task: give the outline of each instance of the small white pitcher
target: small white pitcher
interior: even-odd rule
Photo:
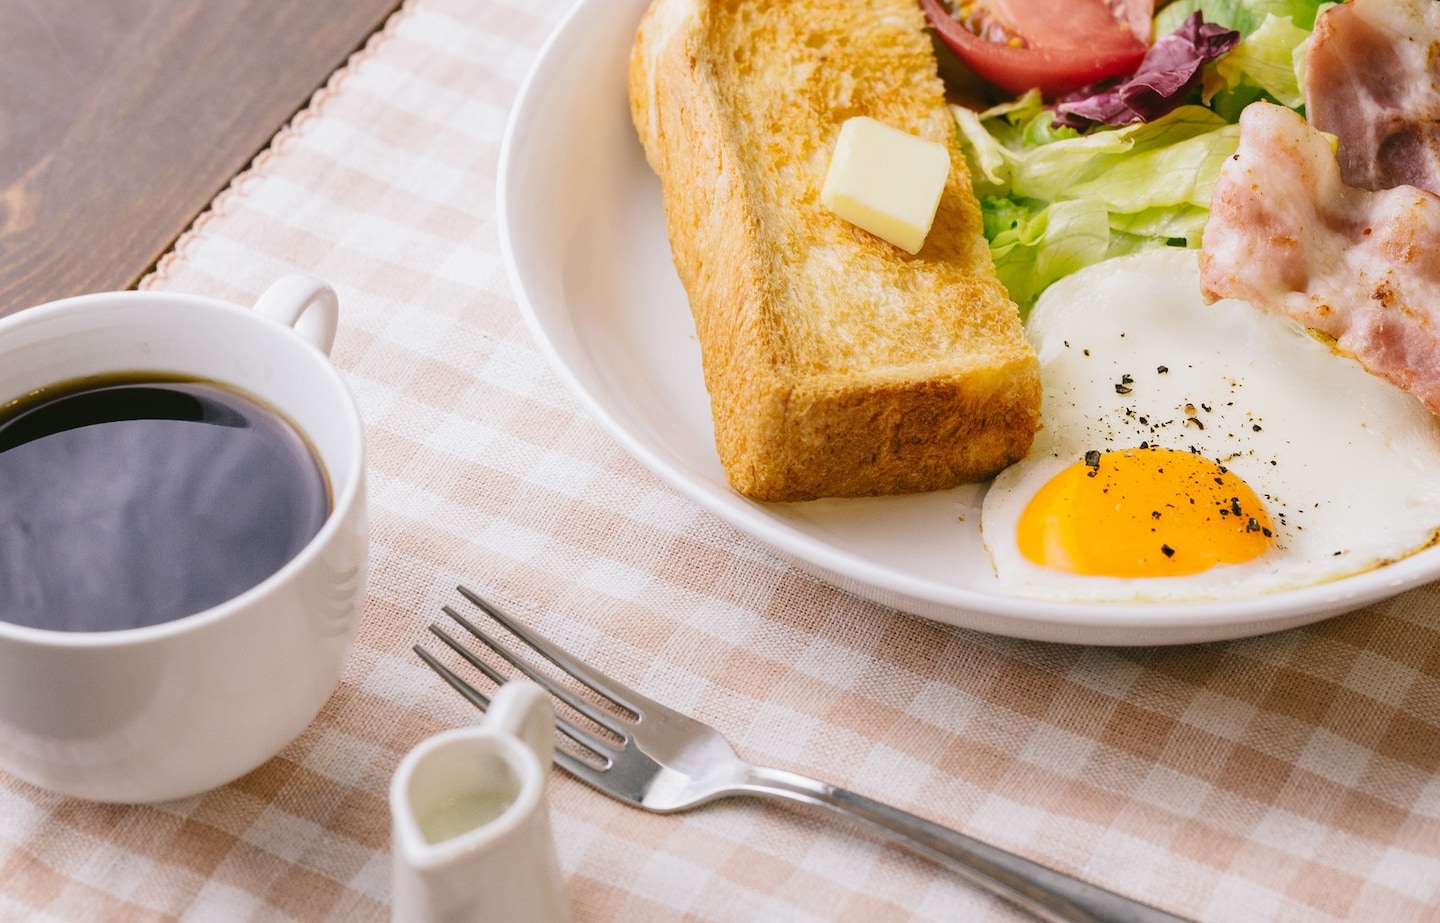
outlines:
[[[392,919],[398,923],[468,923],[472,921],[568,923],[570,915],[544,797],[553,751],[554,712],[548,693],[530,681],[513,681],[502,686],[494,696],[482,724],[437,734],[414,747],[399,764],[389,789],[392,820]]]

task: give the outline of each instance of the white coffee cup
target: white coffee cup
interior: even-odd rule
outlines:
[[[92,800],[127,803],[164,801],[196,794],[234,780],[277,754],[311,722],[336,687],[359,624],[366,580],[367,537],[363,427],[355,401],[327,355],[336,333],[338,303],[332,288],[316,278],[294,274],[275,283],[252,308],[194,295],[134,291],[93,294],[53,302],[0,318],[0,405],[52,384],[93,375],[146,371],[209,379],[247,392],[280,411],[311,443],[331,486],[331,510],[320,530],[290,562],[252,589],[204,611],[147,627],[89,632],[46,630],[0,621],[0,766],[28,782],[64,794]]]
[[[391,781],[390,798],[392,821],[392,920],[396,923],[481,923],[486,920],[519,923],[568,923],[570,914],[544,796],[553,754],[554,714],[548,693],[531,681],[506,682],[494,695],[482,724],[443,732],[416,745],[399,764]]]

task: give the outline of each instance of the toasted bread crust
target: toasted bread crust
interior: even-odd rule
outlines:
[[[1016,308],[997,279],[981,232],[979,212],[919,8],[912,0],[655,0],[640,24],[629,70],[631,112],[649,162],[661,179],[673,256],[695,317],[720,458],[734,489],[758,500],[797,500],[932,490],[986,478],[1026,454],[1039,421],[1040,391],[1037,360],[1025,340]],[[948,146],[953,165],[931,233],[914,258],[831,214],[818,200],[840,124],[855,115],[867,115]]]

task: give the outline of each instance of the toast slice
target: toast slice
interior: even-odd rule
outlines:
[[[655,0],[640,24],[630,61],[629,92],[633,119],[650,165],[661,179],[672,254],[694,315],[720,458],[733,488],[754,500],[787,501],[925,491],[988,478],[1026,453],[1039,422],[1039,365],[1024,336],[1017,309],[997,279],[922,13],[914,0]],[[930,234],[914,257],[831,214],[819,201],[840,125],[860,114],[948,146],[952,166]]]

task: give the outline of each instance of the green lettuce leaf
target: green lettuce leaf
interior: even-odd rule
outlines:
[[[1010,181],[1013,193],[1023,197],[1050,200],[1065,198],[1099,197],[1113,210],[1134,211],[1157,204],[1175,204],[1193,199],[1196,183],[1204,184],[1204,204],[1208,204],[1209,188],[1222,160],[1234,151],[1234,145],[1216,152],[1214,134],[1232,128],[1228,122],[1201,106],[1185,106],[1151,123],[1140,122],[1052,142],[1012,154]],[[1209,176],[1195,177],[1196,170],[1205,170]],[[1150,173],[1156,169],[1165,171],[1162,177]],[[1177,180],[1183,188],[1173,187]]]
[[[956,108],[956,119],[981,204],[985,231],[1000,278],[1024,314],[1047,285],[1086,265],[1151,246],[1198,246],[1208,212],[1209,195],[1221,165],[1238,147],[1238,127],[1200,106],[1185,106],[1155,121],[1078,135],[1072,130],[1048,132],[1035,128],[1036,121],[1050,121],[1049,112],[1028,105],[978,113]]]
[[[1303,105],[1300,73],[1304,58],[1304,51],[1311,33],[1294,25],[1290,18],[1268,15],[1260,27],[1244,39],[1225,57],[1216,63],[1215,72],[1232,90],[1247,81],[1268,93],[1276,101],[1293,109]]]
[[[1154,34],[1162,35],[1174,30],[1192,13],[1199,10],[1207,22],[1217,23],[1240,32],[1246,38],[1261,27],[1268,16],[1288,17],[1296,27],[1309,31],[1313,29],[1316,15],[1329,0],[1173,0],[1157,12],[1154,18]]]

